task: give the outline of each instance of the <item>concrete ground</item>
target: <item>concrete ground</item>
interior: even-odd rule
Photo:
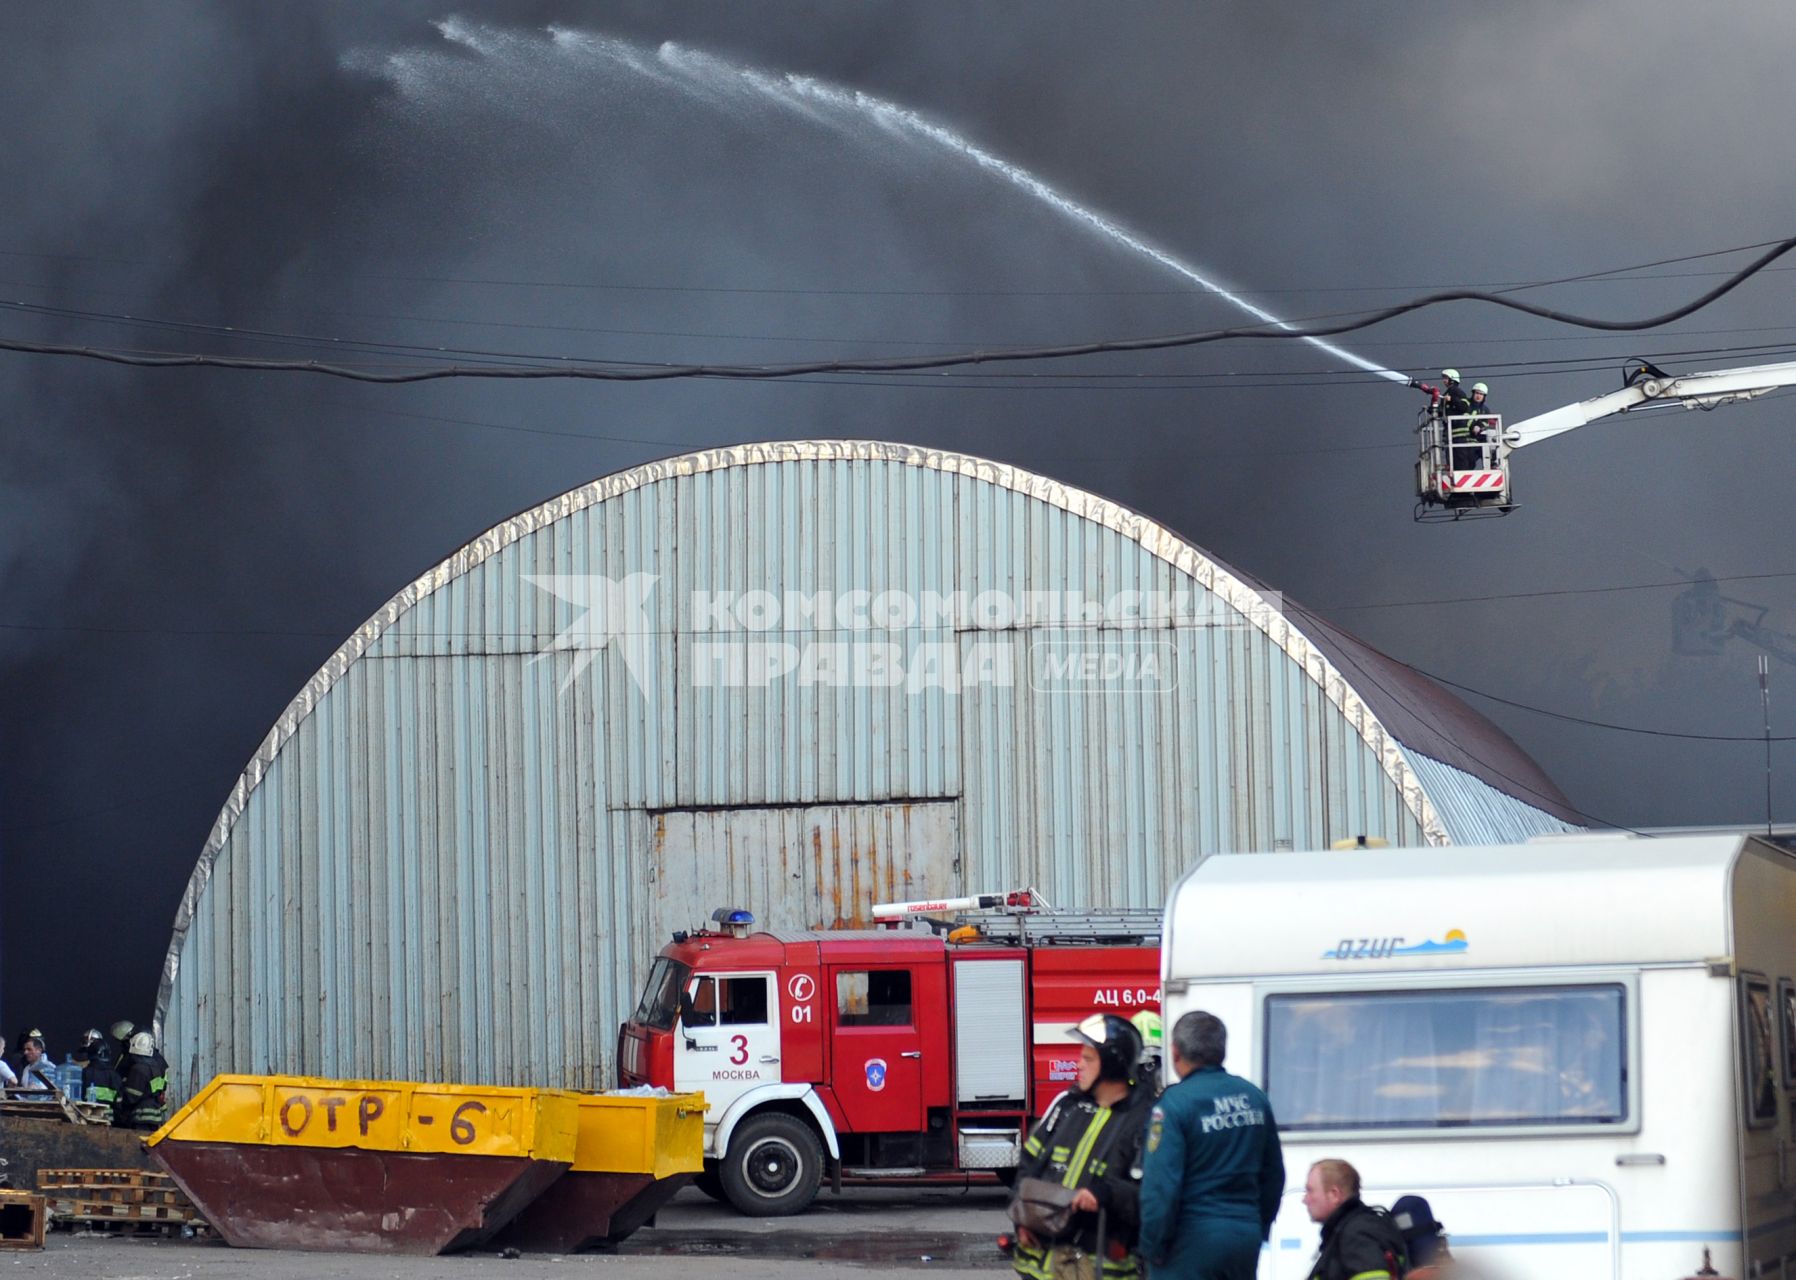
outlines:
[[[828,1280],[897,1271],[954,1280],[1007,1275],[1009,1267],[992,1242],[1007,1227],[1002,1190],[851,1189],[838,1197],[824,1191],[812,1211],[792,1219],[748,1219],[688,1188],[660,1213],[656,1227],[643,1229],[613,1252],[504,1258],[480,1252],[437,1258],[235,1250],[213,1241],[52,1233],[43,1252],[0,1251],[0,1280],[40,1276],[62,1280],[408,1280],[442,1277],[470,1280],[676,1280],[681,1277],[726,1276],[731,1280]]]

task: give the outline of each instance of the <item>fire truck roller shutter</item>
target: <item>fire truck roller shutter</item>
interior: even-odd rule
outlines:
[[[753,1089],[740,1096],[717,1120],[715,1126],[707,1129],[704,1154],[709,1158],[720,1158],[728,1149],[733,1133],[751,1113],[771,1102],[797,1100],[814,1119],[822,1137],[823,1145],[830,1160],[840,1160],[840,1147],[835,1128],[813,1087],[808,1083],[794,1082],[768,1085]]]
[[[954,964],[956,1100],[961,1103],[1026,1099],[1028,1092],[1028,1047],[1025,1023],[1024,968],[1022,959],[960,959]]]

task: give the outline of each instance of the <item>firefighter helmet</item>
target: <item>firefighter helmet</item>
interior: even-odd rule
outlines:
[[[1144,1051],[1158,1050],[1163,1041],[1163,1021],[1159,1014],[1147,1009],[1138,1010],[1129,1020],[1143,1039]]]
[[[131,1037],[128,1050],[133,1054],[142,1057],[148,1057],[156,1051],[153,1037],[149,1031],[140,1031]]]
[[[111,1038],[116,1041],[127,1042],[136,1029],[134,1023],[126,1019],[122,1019],[113,1023],[110,1029]]]
[[[1460,381],[1461,376],[1458,370],[1451,368],[1446,368],[1441,371],[1441,376],[1449,382],[1456,382]]]
[[[1099,1058],[1099,1078],[1129,1081],[1142,1053],[1142,1036],[1135,1026],[1118,1014],[1093,1014],[1069,1030],[1075,1038],[1095,1049]]]
[[[1471,390],[1474,395],[1488,395],[1488,386],[1482,382],[1474,384]]]

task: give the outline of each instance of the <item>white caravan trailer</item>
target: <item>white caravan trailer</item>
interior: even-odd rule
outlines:
[[[1325,1156],[1346,1158],[1361,1171],[1367,1201],[1387,1205],[1406,1191],[1427,1196],[1460,1257],[1478,1263],[1480,1275],[1578,1280],[1676,1280],[1699,1273],[1706,1252],[1722,1277],[1796,1276],[1796,857],[1748,836],[1639,839],[1598,835],[1551,838],[1517,846],[1209,856],[1178,883],[1167,907],[1163,959],[1165,1026],[1193,1008],[1214,1012],[1229,1028],[1228,1067],[1266,1088],[1285,1140],[1288,1193],[1258,1274],[1264,1280],[1306,1277],[1319,1235],[1299,1201],[1309,1164]]]

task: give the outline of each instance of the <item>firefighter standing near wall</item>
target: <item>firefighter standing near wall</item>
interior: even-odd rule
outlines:
[[[112,1061],[121,1072],[130,1052],[130,1042],[136,1031],[135,1024],[127,1019],[120,1019],[111,1025],[109,1035],[113,1048]]]
[[[1081,1044],[1078,1082],[1057,1098],[1026,1140],[1017,1178],[1045,1178],[1078,1191],[1072,1220],[1062,1239],[1044,1242],[1021,1228],[1011,1257],[1015,1271],[1030,1280],[1129,1280],[1141,1274],[1134,1251],[1139,1221],[1138,1197],[1145,1124],[1154,1097],[1152,1082],[1135,1077],[1142,1050],[1141,1035],[1129,1021],[1115,1014],[1094,1014],[1070,1030]]]
[[[124,1066],[123,1083],[115,1124],[122,1127],[151,1130],[159,1128],[168,1119],[167,1096],[167,1063],[155,1046],[153,1036],[145,1030],[133,1034]]]

